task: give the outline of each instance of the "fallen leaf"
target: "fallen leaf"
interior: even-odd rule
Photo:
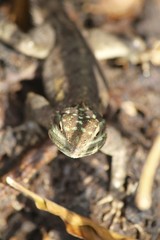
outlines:
[[[134,240],[134,239],[130,237],[126,237],[110,231],[94,222],[88,218],[84,217],[73,212],[68,210],[65,208],[45,198],[43,198],[31,191],[27,189],[15,181],[10,177],[8,176],[6,179],[7,184],[8,184],[12,187],[25,195],[30,198],[34,201],[38,209],[46,211],[60,217],[64,222],[65,223],[67,232],[72,235],[86,240]]]

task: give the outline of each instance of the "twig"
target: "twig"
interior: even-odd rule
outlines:
[[[157,169],[158,165],[160,161],[160,134],[158,134],[149,153],[145,164],[143,168],[139,183],[139,184],[136,195],[135,200],[137,207],[141,210],[146,210],[150,208],[152,203],[152,189],[155,173]]]

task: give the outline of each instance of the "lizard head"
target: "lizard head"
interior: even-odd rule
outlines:
[[[90,155],[96,152],[102,147],[106,140],[105,123],[104,119],[97,113],[94,113],[91,109],[84,105],[80,104],[80,105],[74,107],[66,108],[61,111],[57,111],[52,120],[51,127],[49,130],[49,135],[51,139],[57,146],[61,152],[68,156],[72,158],[78,158]]]

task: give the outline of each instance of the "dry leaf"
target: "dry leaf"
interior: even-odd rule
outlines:
[[[67,232],[73,235],[82,239],[91,240],[134,240],[134,239],[130,237],[126,237],[113,232],[109,231],[103,227],[98,225],[88,218],[79,215],[47,199],[43,198],[19,184],[10,177],[6,177],[6,182],[11,186],[33,200],[35,203],[38,209],[42,210],[47,211],[55,215],[60,217],[64,222],[65,223]]]
[[[128,19],[133,19],[138,16],[139,16],[143,9],[143,8],[145,1],[146,0],[129,0],[131,1],[125,0],[120,0],[122,1],[116,0],[99,0],[97,1],[86,1],[86,3],[84,5],[84,10],[87,12],[94,14],[104,14],[108,16],[109,18],[118,20],[125,19],[130,18]]]

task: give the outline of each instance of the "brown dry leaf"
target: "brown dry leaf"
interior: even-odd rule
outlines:
[[[67,232],[73,235],[82,239],[91,240],[134,240],[134,239],[130,237],[126,237],[113,232],[109,231],[103,227],[98,225],[88,218],[79,215],[47,199],[43,198],[19,184],[10,177],[6,177],[6,182],[11,186],[33,200],[34,200],[35,204],[36,204],[37,208],[42,210],[47,211],[55,215],[60,217],[64,222],[65,223]]]
[[[131,1],[125,0],[120,0],[122,1],[116,0],[99,0],[95,1],[86,1],[84,5],[84,10],[87,12],[94,14],[104,14],[108,16],[109,18],[119,20],[129,18],[129,19],[133,19],[138,16],[139,16],[142,10],[145,2],[145,0],[129,0]]]

